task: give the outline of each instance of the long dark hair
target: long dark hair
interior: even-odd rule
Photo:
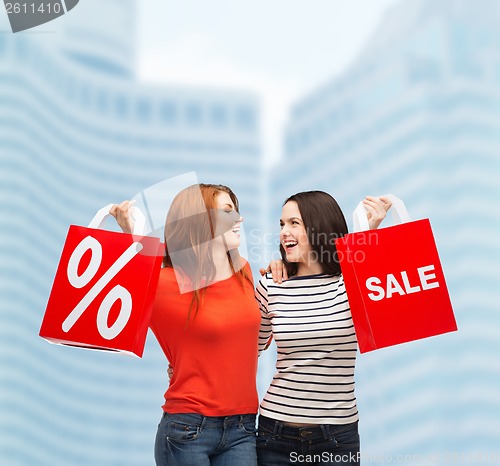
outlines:
[[[338,276],[341,272],[335,243],[335,239],[342,237],[349,232],[343,212],[334,198],[326,192],[320,191],[309,191],[298,193],[291,196],[283,203],[283,206],[289,202],[293,201],[297,203],[306,231],[309,243],[313,253],[317,258],[322,267],[324,273]],[[298,270],[298,263],[287,262],[285,250],[280,243],[280,252],[289,277],[296,275]]]

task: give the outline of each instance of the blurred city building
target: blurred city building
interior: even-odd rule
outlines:
[[[497,243],[500,220],[496,204],[500,194],[500,35],[499,31],[500,3],[490,0],[416,0],[400,2],[390,9],[369,43],[345,73],[308,94],[294,105],[286,130],[284,157],[278,169],[273,170],[271,185],[273,203],[270,222],[277,228],[281,204],[287,197],[298,191],[319,189],[327,191],[337,198],[351,226],[354,207],[366,195],[396,194],[404,200],[413,219],[430,217],[459,326],[459,332],[359,356],[357,371],[357,395],[360,413],[361,443],[366,465],[378,460],[408,462],[412,464],[465,464],[500,463],[500,404],[496,392],[500,380],[498,335],[499,315],[500,249]]]
[[[145,85],[135,79],[135,0],[85,0],[65,15],[28,33],[10,34],[4,22],[0,36],[0,126],[1,200],[0,329],[0,465],[144,465],[153,463],[153,444],[167,382],[166,360],[151,334],[142,361],[118,355],[50,345],[37,336],[68,226],[72,224],[86,225],[101,206],[128,198],[161,181],[195,170],[199,182],[228,184],[240,198],[247,233],[260,227],[261,158],[258,97],[251,92]],[[169,207],[165,203],[163,217]]]

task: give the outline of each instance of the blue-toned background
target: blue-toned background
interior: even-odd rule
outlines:
[[[165,359],[151,334],[142,360],[48,344],[37,336],[68,225],[86,225],[99,207],[127,198],[158,182],[195,170],[199,181],[228,183],[239,196],[245,221],[248,255],[255,273],[275,252],[280,203],[291,194],[304,189],[324,189],[336,197],[348,216],[363,195],[393,192],[404,199],[413,218],[431,218],[460,331],[359,356],[356,377],[364,464],[500,464],[500,291],[499,207],[500,182],[500,3],[495,0],[356,0],[348,5],[340,1],[213,2],[187,1],[82,0],[72,11],[52,22],[23,33],[11,34],[4,9],[0,13],[0,465],[131,466],[153,464],[153,443],[167,381]],[[274,369],[272,354],[261,361],[258,383],[262,394]]]

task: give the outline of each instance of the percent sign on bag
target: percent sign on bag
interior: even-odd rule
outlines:
[[[161,262],[163,246],[157,238],[119,233],[92,228],[100,226],[111,206],[107,206],[97,213],[89,227],[71,226],[68,233],[39,335],[53,343],[105,350],[117,351],[142,356]],[[141,229],[142,216],[136,212],[138,219],[134,232]]]
[[[120,285],[115,285],[113,289],[104,297],[97,313],[97,328],[102,337],[110,340],[116,337],[123,329],[129,320],[132,309],[132,297],[129,291]],[[68,280],[73,287],[79,289],[84,287],[95,277],[102,262],[102,246],[93,236],[86,236],[75,249],[68,262],[67,273]],[[68,332],[89,306],[112,280],[143,248],[140,242],[134,242],[125,251],[104,273],[92,287],[63,322],[62,327],[63,331]],[[114,324],[108,327],[108,319],[111,308],[118,299],[122,302],[120,312]],[[78,276],[78,267],[84,255],[89,249],[92,253],[90,263],[82,274]]]

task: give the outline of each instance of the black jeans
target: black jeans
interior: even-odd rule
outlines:
[[[358,422],[338,425],[332,424],[320,424],[309,427],[294,427],[286,425],[282,422],[259,415],[257,445],[258,466],[287,466],[295,464],[301,464],[310,466],[317,465],[329,465],[358,466],[360,462],[360,446],[358,430]]]

